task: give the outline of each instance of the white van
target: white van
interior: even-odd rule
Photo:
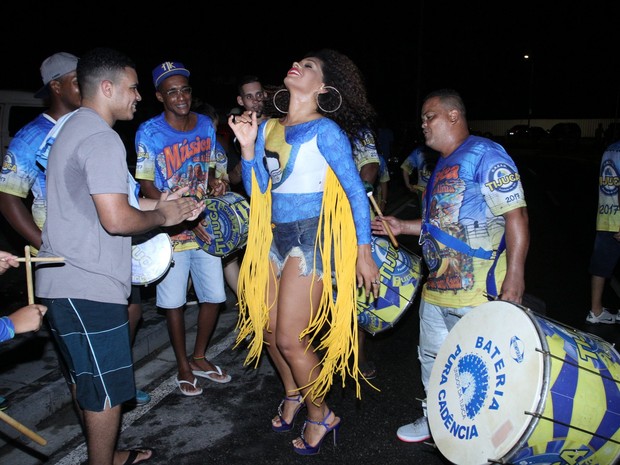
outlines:
[[[46,104],[44,100],[34,97],[34,92],[30,92],[19,90],[0,90],[0,130],[1,154],[3,159],[10,142],[18,130],[34,119],[39,114],[45,110]]]

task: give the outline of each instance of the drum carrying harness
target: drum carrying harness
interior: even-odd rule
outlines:
[[[36,163],[40,170],[45,173],[47,168],[48,157],[52,146],[59,132],[67,121],[78,110],[74,110],[58,119],[55,124],[45,137],[36,153]]]
[[[490,296],[499,296],[494,277],[495,268],[498,260],[501,254],[505,249],[505,233],[504,233],[496,250],[488,250],[481,248],[474,249],[463,241],[447,233],[429,222],[429,213],[431,202],[431,194],[434,184],[436,168],[431,175],[427,184],[425,194],[425,201],[426,205],[425,212],[421,227],[421,235],[428,234],[447,247],[465,255],[481,259],[490,260],[494,260],[488,272],[486,281],[487,293]]]

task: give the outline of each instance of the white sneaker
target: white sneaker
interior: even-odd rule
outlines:
[[[614,324],[619,315],[615,316],[609,312],[606,308],[603,308],[601,314],[597,316],[591,311],[589,312],[585,322],[592,324]]]
[[[620,323],[620,312],[619,310],[616,314],[616,323]]]
[[[397,437],[404,442],[420,442],[425,441],[431,438],[427,417],[423,416],[412,423],[400,427],[397,431]]]

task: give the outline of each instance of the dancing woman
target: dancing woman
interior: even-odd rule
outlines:
[[[300,436],[293,441],[294,452],[303,455],[318,454],[323,438],[333,431],[335,443],[341,420],[330,410],[325,400],[335,373],[354,378],[359,396],[357,358],[356,305],[357,287],[364,287],[367,296],[376,298],[379,290],[379,270],[371,255],[370,212],[366,192],[352,157],[350,138],[357,135],[372,114],[360,72],[350,58],[333,50],[321,50],[293,63],[284,80],[284,86],[273,95],[273,105],[284,116],[270,119],[258,125],[256,114],[250,111],[227,120],[241,145],[243,183],[251,199],[248,243],[240,275],[239,295],[240,311],[238,343],[252,335],[247,363],[258,360],[264,342],[282,381],[285,392],[277,414],[272,420],[272,429],[278,433],[293,429],[296,416],[302,408],[307,407],[307,417]]]

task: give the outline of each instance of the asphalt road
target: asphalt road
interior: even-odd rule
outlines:
[[[313,458],[301,457],[293,453],[290,443],[301,426],[299,419],[293,432],[276,434],[271,431],[270,422],[282,395],[280,382],[266,356],[257,368],[243,366],[246,351],[242,348],[233,349],[235,308],[227,308],[221,319],[231,331],[220,338],[208,353],[215,363],[226,368],[233,378],[229,384],[203,383],[204,395],[197,397],[182,397],[174,384],[176,370],[170,348],[166,347],[140,364],[141,378],[149,380],[146,387],[153,397],[151,404],[126,411],[119,446],[124,447],[155,447],[156,455],[148,464],[245,464],[249,462],[264,464],[356,464],[413,464],[436,465],[449,463],[432,444],[406,444],[396,438],[396,429],[421,415],[419,399],[423,398],[417,351],[419,292],[412,304],[404,313],[394,328],[367,338],[368,355],[378,367],[378,377],[372,382],[377,389],[362,384],[362,399],[356,399],[354,385],[343,386],[337,378],[328,398],[330,407],[343,419],[337,446],[327,437],[319,455]],[[531,245],[526,268],[527,306],[554,320],[580,331],[588,331],[613,344],[620,340],[620,326],[585,326],[585,317],[589,308],[589,279],[587,267],[593,239],[596,202],[596,184],[600,154],[596,151],[543,152],[516,148],[511,151],[522,174],[530,216]],[[82,463],[85,459],[84,445],[73,411],[68,408],[36,426],[44,437],[63,437],[55,451],[42,456],[22,451],[21,460],[0,458],[2,465],[39,463],[68,465]],[[399,241],[409,252],[419,254],[415,237],[400,236]],[[610,287],[605,293],[606,306],[620,308],[620,300]],[[414,208],[405,206],[396,210],[399,216],[415,215]]]

